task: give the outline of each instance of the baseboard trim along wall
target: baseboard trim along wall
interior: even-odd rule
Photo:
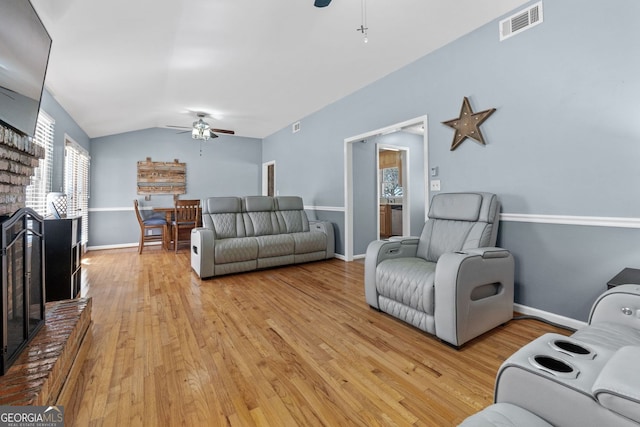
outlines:
[[[516,303],[514,306],[514,311],[523,314],[521,315],[533,316],[541,318],[550,322],[554,323],[574,329],[579,329],[587,326],[587,323],[582,321],[548,312]]]

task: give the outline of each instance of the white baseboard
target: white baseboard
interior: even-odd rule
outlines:
[[[87,251],[96,250],[118,249],[134,247],[138,247],[138,243],[137,242],[135,243],[129,243],[109,245],[89,246],[87,247]],[[144,245],[146,246],[151,244],[152,245],[159,245],[162,243],[160,242],[151,242]]]
[[[551,322],[568,327],[574,329],[579,329],[587,326],[587,323],[582,321],[548,312],[538,309],[519,304],[514,304],[514,311],[518,312],[524,315],[529,315],[539,317]]]

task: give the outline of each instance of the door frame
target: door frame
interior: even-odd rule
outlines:
[[[273,196],[277,195],[276,188],[276,164],[275,160],[270,161],[262,163],[262,195],[264,196],[268,195],[269,181],[269,175],[268,171],[270,166],[274,167],[273,168],[273,186],[274,192]]]
[[[410,151],[409,147],[386,144],[376,144],[376,158],[377,182],[376,200],[381,200],[381,186],[380,151],[387,149],[400,152],[401,154],[402,175],[403,199],[402,206],[403,210],[402,217],[402,235],[407,237],[410,233],[410,214],[411,210],[410,197],[411,187],[409,178],[410,174]],[[378,209],[376,229],[377,231],[377,239],[380,240],[380,214]]]
[[[344,249],[344,253],[345,261],[349,262],[354,260],[353,249],[354,243],[353,226],[353,143],[355,143],[374,136],[386,133],[390,133],[414,125],[422,125],[424,128],[423,141],[424,159],[425,201],[425,221],[427,218],[429,207],[429,196],[428,149],[428,116],[424,115],[409,120],[367,132],[344,139],[344,228],[345,232]]]

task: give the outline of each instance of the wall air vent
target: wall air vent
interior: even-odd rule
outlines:
[[[543,22],[542,1],[535,4],[499,22],[500,41],[502,41],[517,34],[518,34]]]
[[[296,132],[300,131],[300,123],[299,121],[292,124],[292,133],[298,133]]]

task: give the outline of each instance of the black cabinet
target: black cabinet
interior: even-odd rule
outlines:
[[[61,219],[48,219],[44,220],[45,254],[45,276],[46,302],[75,298],[80,293],[81,279],[81,259],[82,255],[81,234],[81,216]]]

